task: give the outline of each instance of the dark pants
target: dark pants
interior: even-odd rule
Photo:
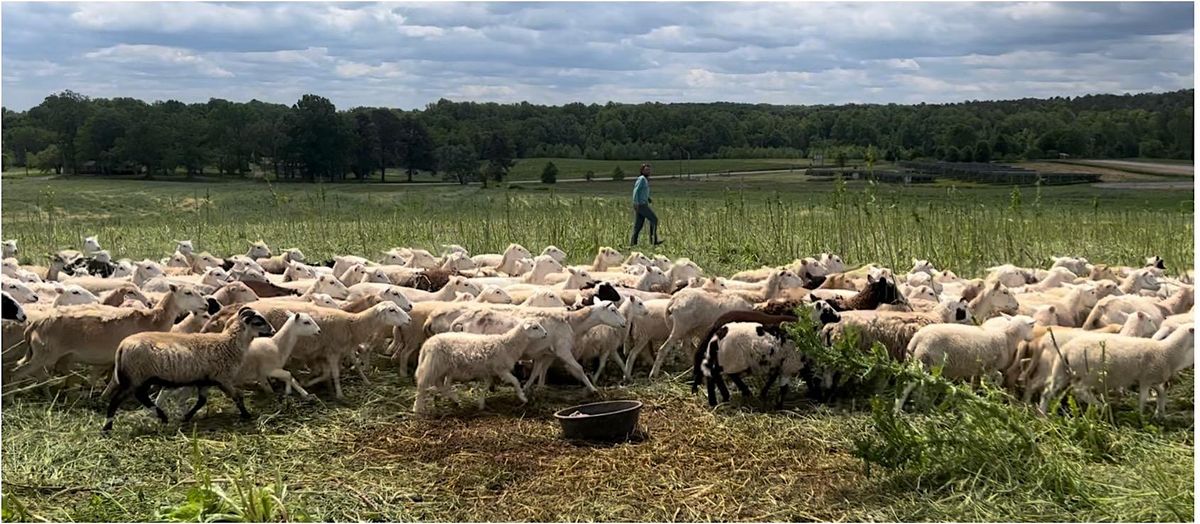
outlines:
[[[635,220],[630,245],[637,245],[639,236],[645,220],[649,220],[650,224],[650,235],[652,243],[658,243],[657,229],[658,221],[657,217],[648,204],[635,204],[634,207]]]

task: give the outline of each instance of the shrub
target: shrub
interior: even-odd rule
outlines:
[[[541,172],[541,182],[544,184],[555,184],[557,179],[558,169],[552,161],[548,161]]]
[[[612,180],[616,181],[620,181],[624,179],[624,173],[620,166],[616,166],[613,170],[611,176]]]
[[[587,170],[585,174],[585,180],[590,181],[592,181],[594,177],[594,171],[592,170]]]

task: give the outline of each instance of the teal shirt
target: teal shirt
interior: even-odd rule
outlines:
[[[648,179],[644,176],[639,176],[636,180],[633,191],[633,204],[648,204],[650,196],[649,192]]]

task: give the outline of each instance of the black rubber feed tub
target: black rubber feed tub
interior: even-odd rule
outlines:
[[[626,441],[635,433],[639,416],[643,403],[635,400],[618,400],[592,403],[570,407],[559,411],[554,414],[563,429],[563,437],[569,439],[603,441]]]

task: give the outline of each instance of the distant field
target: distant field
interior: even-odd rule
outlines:
[[[800,168],[809,167],[809,159],[701,159],[680,161],[676,160],[596,160],[561,158],[520,158],[510,172],[510,181],[539,180],[542,171],[548,161],[553,161],[558,169],[560,179],[584,178],[588,170],[593,171],[596,178],[610,179],[614,168],[620,167],[628,180],[637,177],[642,162],[651,163],[657,176],[675,176],[681,173],[705,173],[752,170]]]
[[[1159,176],[1188,177],[1194,176],[1194,164],[1189,161],[1149,159],[1124,159],[1120,160],[1098,159],[1081,159],[1079,160],[1064,160],[1052,161],[1053,164],[1087,166],[1097,168],[1107,168],[1119,172]]]

